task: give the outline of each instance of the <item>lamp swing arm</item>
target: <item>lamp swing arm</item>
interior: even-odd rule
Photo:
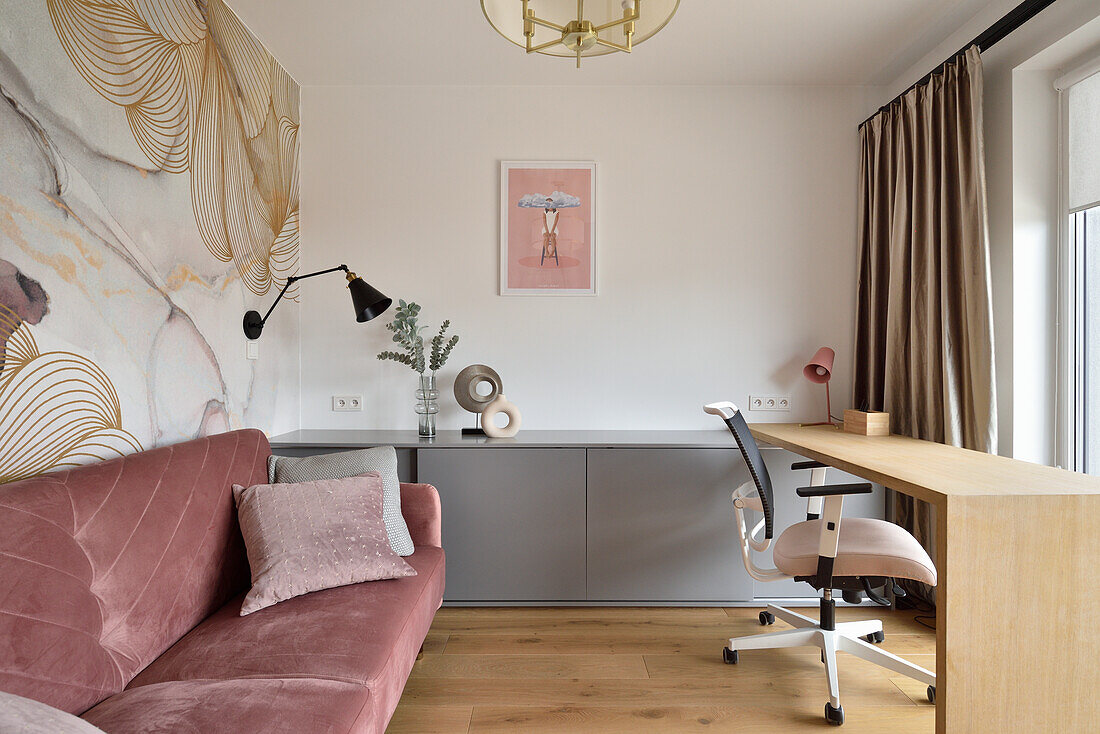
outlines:
[[[344,263],[339,266],[299,276],[289,276],[284,286],[279,293],[277,297],[262,318],[260,322],[261,326],[265,325],[268,318],[287,291],[295,282],[312,277],[338,271],[349,272],[348,268]]]

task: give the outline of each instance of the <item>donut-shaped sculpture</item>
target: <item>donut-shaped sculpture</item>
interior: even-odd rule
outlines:
[[[497,372],[490,367],[480,364],[474,364],[466,367],[459,372],[454,382],[454,394],[457,402],[464,409],[472,413],[479,414],[500,395],[502,388],[502,382]],[[488,395],[480,395],[476,389],[483,382],[489,383],[493,389]]]
[[[511,438],[517,434],[521,425],[521,414],[517,406],[506,399],[504,394],[500,394],[482,413],[482,427],[487,437],[496,438]],[[505,427],[498,427],[493,420],[498,413],[502,413],[508,416],[509,421]]]

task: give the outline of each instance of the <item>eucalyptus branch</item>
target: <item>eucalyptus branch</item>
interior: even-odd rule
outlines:
[[[449,340],[445,341],[445,334],[451,323],[450,320],[445,320],[441,325],[438,334],[431,341],[431,346],[430,365],[433,372],[442,368],[445,364],[451,352],[458,341],[458,335],[453,335]]]
[[[418,318],[421,308],[417,303],[400,301],[393,320],[385,326],[393,333],[392,341],[400,349],[382,351],[376,356],[380,360],[387,360],[406,365],[422,375],[428,366],[433,373],[443,367],[459,339],[456,334],[446,339],[446,333],[450,326],[450,320],[445,320],[441,325],[439,331],[430,341],[430,351],[426,361],[424,339],[420,334],[426,327],[419,325]]]

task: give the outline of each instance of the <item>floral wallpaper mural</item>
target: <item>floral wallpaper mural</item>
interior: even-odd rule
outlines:
[[[288,308],[264,334],[262,359],[246,360],[240,322],[245,309],[262,307],[297,269],[299,253],[298,158],[299,87],[221,0],[0,0],[0,247],[0,481],[243,426],[279,431],[297,427],[298,315]]]

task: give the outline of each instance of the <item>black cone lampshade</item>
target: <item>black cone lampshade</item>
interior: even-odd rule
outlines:
[[[350,271],[347,275],[348,287],[353,303],[356,318],[357,322],[366,322],[380,315],[388,309],[392,303],[391,299],[387,297],[354,273]]]
[[[346,272],[348,287],[353,303],[356,319],[360,323],[368,321],[380,315],[390,307],[392,300],[367,283],[344,265],[335,267],[301,276],[290,276],[276,299],[265,315],[261,317],[257,311],[251,310],[244,315],[243,325],[245,334],[248,339],[253,340],[259,338],[265,323],[277,304],[292,284],[303,279],[337,271]]]

